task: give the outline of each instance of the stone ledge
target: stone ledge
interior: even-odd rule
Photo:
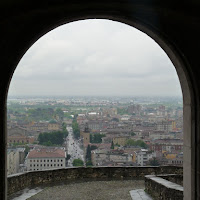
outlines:
[[[183,186],[183,174],[161,174],[163,175],[158,175],[156,176],[167,180],[173,183],[175,183],[179,185]]]
[[[10,176],[8,176],[8,195],[10,195],[26,188],[34,188],[38,186],[42,186],[50,184],[58,184],[66,182],[68,183],[72,181],[82,182],[86,180],[92,181],[103,180],[144,180],[145,175],[160,174],[173,174],[171,173],[179,174],[183,174],[183,168],[174,166],[161,166],[159,167],[95,167],[87,168],[83,167],[75,168],[67,168],[51,170],[38,171],[22,173]]]
[[[146,176],[145,177],[145,191],[149,194],[154,198],[158,200],[165,200],[169,199],[172,200],[176,200],[183,199],[183,187],[180,185],[172,182],[165,179],[167,176],[167,175],[148,175]],[[172,174],[168,175],[170,176],[172,176]],[[163,176],[164,178],[162,178]]]
[[[138,189],[136,190],[131,190],[130,193],[132,199],[135,200],[152,200],[152,198],[143,190],[145,189]]]

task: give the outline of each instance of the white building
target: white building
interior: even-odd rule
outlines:
[[[128,115],[122,115],[121,120],[122,121],[128,121],[130,118],[130,116]]]
[[[65,148],[37,148],[39,149],[34,149],[29,152],[26,159],[27,171],[35,171],[47,169],[63,168],[66,167],[66,155]]]
[[[151,140],[162,139],[171,139],[175,137],[171,134],[167,134],[166,132],[162,131],[155,131],[151,133],[150,133],[149,137]]]
[[[132,154],[130,154],[122,152],[121,153],[114,150],[112,151],[102,149],[102,150],[97,149],[91,152],[92,162],[94,166],[99,166],[103,165],[103,163],[109,162],[113,164],[125,163],[130,162],[130,163],[133,162],[133,158]]]
[[[172,132],[173,124],[172,126],[172,121],[160,121],[162,122],[157,122],[156,126],[156,130],[161,131],[166,131],[168,134],[171,130]]]
[[[99,150],[101,149],[95,149],[97,150],[93,150],[91,153],[92,162],[94,166],[102,166],[104,161],[108,161],[107,162],[109,161],[107,157],[108,150],[103,149]]]
[[[136,158],[136,163],[140,166],[146,166],[147,162],[152,158],[155,157],[154,153],[150,153],[147,149],[142,149],[139,151],[135,152]]]
[[[23,164],[24,160],[24,154],[25,148],[8,148],[7,151],[7,175],[15,174],[21,172],[20,164]]]

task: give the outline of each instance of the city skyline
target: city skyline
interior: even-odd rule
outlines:
[[[82,20],[64,25],[48,33],[38,40],[27,52],[19,63],[11,81],[9,91],[9,95],[14,96],[32,96],[36,95],[43,96],[114,96],[182,96],[179,80],[173,65],[163,50],[149,37],[145,34],[134,28],[124,24],[107,20]]]

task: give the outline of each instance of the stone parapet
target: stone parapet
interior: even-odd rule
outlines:
[[[165,179],[169,181],[177,184],[183,186],[183,174],[161,174],[163,175],[159,175],[159,177]]]
[[[102,180],[134,180],[132,179],[139,180],[144,180],[145,176],[146,175],[169,174],[183,174],[183,168],[174,166],[162,166],[158,167],[93,167],[87,168],[83,167],[73,168],[67,168],[51,170],[37,171],[28,172],[14,175],[8,176],[8,196],[19,191],[26,188],[33,188],[39,186],[44,186],[50,184],[58,184],[72,182],[76,181],[79,182],[83,182],[87,180],[93,181]]]
[[[167,180],[167,175],[148,175],[146,176],[145,177],[145,191],[153,197],[154,199],[159,200],[182,200],[183,198],[183,187],[180,185],[171,181]],[[173,181],[175,180],[179,182],[180,182],[181,177],[175,175],[169,174],[169,179]]]

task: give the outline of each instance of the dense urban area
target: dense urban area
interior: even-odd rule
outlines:
[[[101,166],[147,166],[172,165],[183,166],[183,106],[181,97],[9,97],[7,104],[7,128],[8,136],[7,141],[8,145],[7,154],[7,173],[8,175],[26,171],[33,171],[57,168],[86,166],[84,167]]]

